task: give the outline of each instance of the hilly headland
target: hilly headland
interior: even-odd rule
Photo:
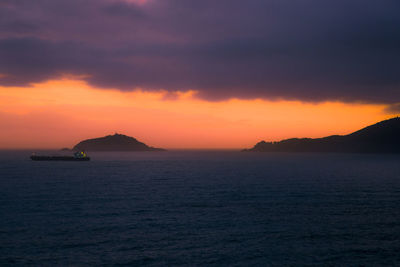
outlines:
[[[88,139],[80,142],[73,147],[73,150],[86,151],[100,151],[104,152],[131,151],[165,151],[165,149],[152,147],[145,144],[132,137],[121,134],[116,134],[98,138]]]
[[[320,138],[313,139],[311,138],[296,138],[288,139],[277,142],[268,142],[262,141],[258,143],[252,148],[243,150],[243,151],[256,152],[327,152],[350,153],[400,153],[400,117],[395,117],[369,126],[347,135],[336,135]]]

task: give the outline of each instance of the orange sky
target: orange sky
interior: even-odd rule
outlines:
[[[219,102],[208,102],[195,97],[195,92],[178,93],[172,96],[162,92],[122,92],[115,90],[94,89],[77,78],[65,78],[33,85],[27,88],[7,87],[0,87],[0,149],[23,148],[52,148],[71,147],[81,140],[111,134],[116,132],[133,136],[151,146],[170,148],[243,148],[250,147],[260,140],[270,141],[293,137],[319,137],[334,134],[346,134],[368,125],[393,116],[384,112],[385,105],[349,104],[330,102],[316,104],[290,101],[244,100],[235,99]]]

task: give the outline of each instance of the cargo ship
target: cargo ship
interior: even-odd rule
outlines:
[[[77,151],[79,152],[75,152],[73,156],[47,156],[36,155],[34,154],[30,156],[31,160],[36,161],[89,161],[90,159],[90,157],[83,151]]]

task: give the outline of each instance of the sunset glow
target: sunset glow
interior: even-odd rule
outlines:
[[[267,0],[0,0],[0,182],[1,232],[0,265],[33,266],[115,266],[233,266],[400,266],[397,250],[400,155],[400,1],[347,0],[343,1],[319,0],[295,1]]]
[[[82,139],[103,136],[117,132],[129,135],[153,146],[168,148],[241,148],[250,147],[260,140],[271,141],[294,137],[319,137],[335,134],[346,134],[380,120],[393,116],[384,112],[386,105],[347,104],[338,102],[308,103],[297,101],[279,101],[230,99],[225,101],[207,101],[197,98],[195,91],[170,93],[164,91],[154,92],[146,92],[138,90],[131,92],[123,92],[116,90],[95,89],[79,78],[65,78],[32,85],[32,87],[0,87],[0,121],[2,128],[0,135],[0,148],[52,148],[71,147]]]
[[[399,67],[398,5],[396,1],[366,4],[346,1],[296,1],[178,0],[124,0],[50,1],[39,0],[35,1],[6,1],[0,4],[0,149],[19,148],[51,148],[70,147],[82,139],[99,137],[117,132],[132,136],[151,146],[170,148],[248,148],[261,140],[274,141],[294,137],[321,137],[334,134],[346,134],[400,113]]]

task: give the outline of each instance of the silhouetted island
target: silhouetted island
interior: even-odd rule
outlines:
[[[115,135],[110,135],[103,137],[85,140],[75,145],[73,149],[79,151],[165,151],[164,149],[151,147],[143,143],[132,137],[120,134],[113,134]]]
[[[268,142],[262,141],[256,144],[253,148],[244,150],[242,151],[263,152],[331,152],[354,153],[400,153],[400,117],[390,119],[380,122],[362,129],[351,134],[342,136],[338,135],[315,139],[307,138],[296,138],[283,140],[279,142]]]

